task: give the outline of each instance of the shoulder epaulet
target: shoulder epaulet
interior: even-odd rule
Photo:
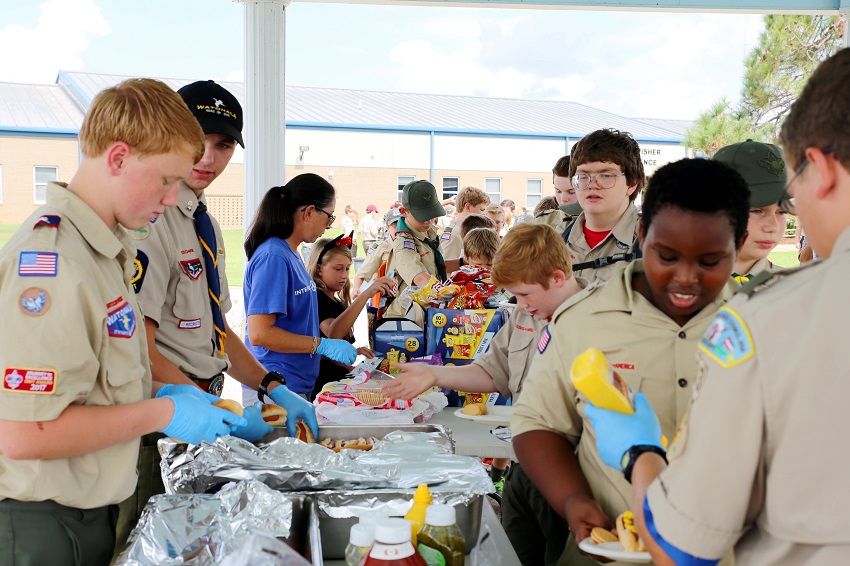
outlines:
[[[61,220],[61,216],[53,214],[46,214],[37,218],[33,225],[33,231],[38,233],[36,237],[38,245],[45,249],[53,250],[55,247]]]
[[[561,314],[572,306],[580,302],[592,294],[597,289],[600,287],[599,282],[593,282],[581,290],[565,300],[556,310],[551,319],[554,322]]]
[[[774,271],[765,270],[754,276],[744,283],[741,288],[736,291],[736,294],[742,294],[748,297],[773,285],[784,278],[800,272],[812,266],[820,263],[820,261],[814,260],[798,266]]]
[[[61,216],[57,215],[50,214],[40,216],[36,221],[33,226],[33,230],[42,227],[48,227],[58,229],[61,221]]]

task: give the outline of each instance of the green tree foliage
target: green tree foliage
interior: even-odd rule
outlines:
[[[734,106],[723,98],[703,112],[686,135],[686,144],[698,153],[710,156],[720,148],[750,138],[774,142],[784,118],[807,80],[819,63],[834,53],[841,47],[844,30],[840,19],[833,16],[768,15],[764,17],[765,26],[758,43],[745,60],[746,69],[740,103]]]

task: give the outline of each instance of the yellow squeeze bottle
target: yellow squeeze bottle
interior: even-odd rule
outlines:
[[[415,549],[417,542],[417,534],[425,522],[425,516],[426,510],[431,503],[432,499],[429,488],[426,484],[419,484],[413,498],[413,505],[404,518],[411,523],[411,539]]]
[[[634,409],[632,399],[627,386],[618,375],[614,373],[603,353],[599,349],[590,348],[575,358],[570,371],[571,380],[576,389],[585,395],[595,406],[606,409],[626,414],[634,414]]]

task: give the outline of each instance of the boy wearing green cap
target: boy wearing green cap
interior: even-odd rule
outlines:
[[[437,231],[435,227],[436,219],[445,215],[445,210],[438,198],[436,189],[429,181],[418,180],[407,184],[403,189],[400,211],[402,216],[398,221],[396,236],[393,242],[393,252],[387,266],[387,273],[394,271],[399,280],[399,292],[409,285],[420,286],[426,285],[433,276],[442,281],[446,279],[446,268],[440,249]],[[395,300],[387,310],[386,317],[400,317],[406,314]]]
[[[734,265],[732,276],[740,282],[744,283],[760,272],[772,269],[773,265],[768,259],[769,253],[780,243],[786,227],[787,213],[777,204],[784,194],[787,178],[781,150],[778,146],[749,139],[744,142],[733,144],[720,149],[712,158],[730,166],[742,175],[750,188],[751,193],[749,219],[747,227],[747,235]]]

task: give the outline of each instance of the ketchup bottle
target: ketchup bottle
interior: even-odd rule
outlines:
[[[361,564],[365,566],[384,566],[388,565],[405,566],[428,566],[424,560],[414,548],[411,539],[411,525],[409,521],[403,519],[393,518],[379,522],[375,529],[375,541],[365,559]]]

